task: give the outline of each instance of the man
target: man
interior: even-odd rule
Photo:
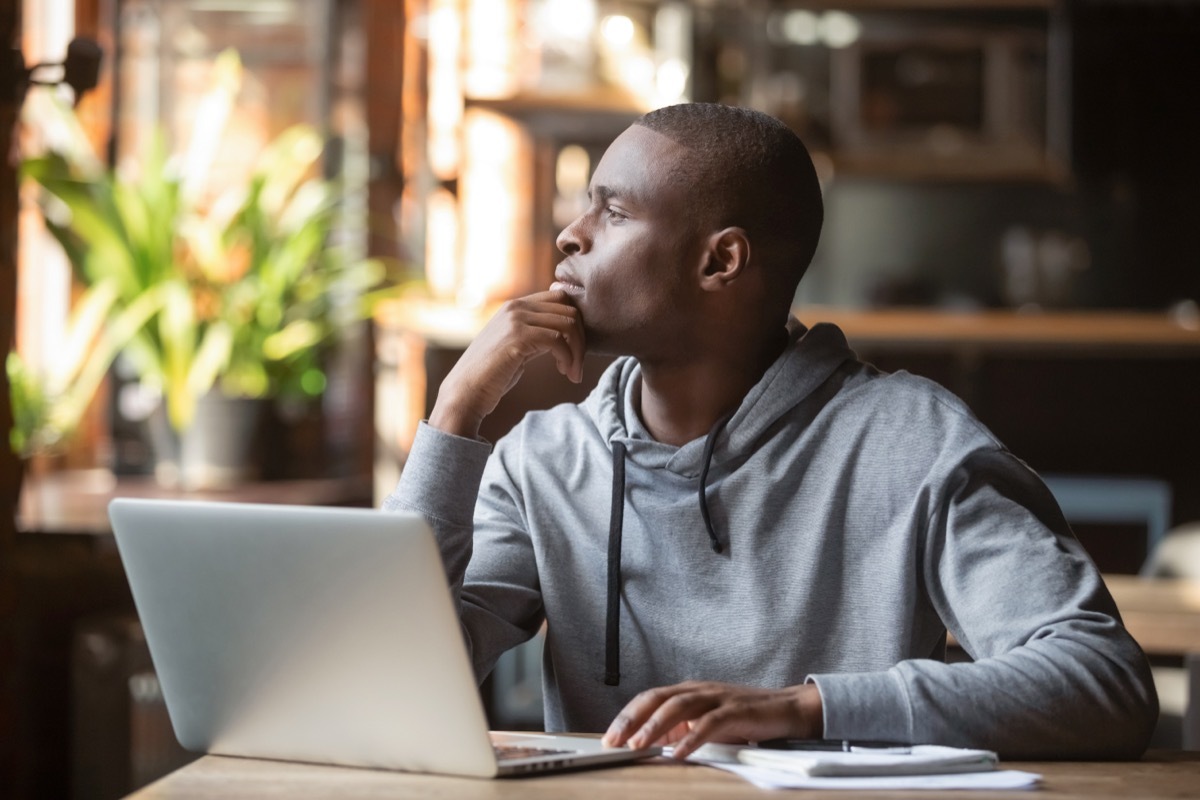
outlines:
[[[888,376],[857,360],[839,330],[827,324],[808,329],[789,316],[795,288],[815,249],[822,217],[820,191],[807,151],[786,125],[756,111],[688,103],[649,113],[618,137],[594,171],[589,208],[558,237],[565,257],[549,290],[510,302],[489,322],[442,384],[428,422],[421,425],[399,485],[384,507],[422,512],[435,528],[477,674],[485,677],[501,653],[547,627],[544,678],[547,729],[604,732],[610,745],[674,742],[681,758],[706,741],[799,737],[858,738],[985,747],[1011,757],[1137,757],[1157,718],[1157,701],[1144,657],[1121,625],[1110,597],[1041,481],[992,437],[959,400],[933,383],[902,373]],[[619,355],[585,403],[531,413],[494,447],[478,439],[479,426],[533,358],[549,353],[564,376],[579,382],[586,351]],[[943,664],[947,628],[976,661]]]

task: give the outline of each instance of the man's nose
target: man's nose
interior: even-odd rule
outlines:
[[[580,216],[561,231],[556,240],[556,245],[560,251],[569,256],[587,250],[587,240],[584,230],[584,217]]]

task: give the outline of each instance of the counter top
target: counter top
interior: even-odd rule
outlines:
[[[1158,355],[1200,355],[1200,320],[1178,320],[1165,313],[1132,311],[1061,311],[1029,313],[999,310],[959,312],[919,309],[863,310],[805,305],[794,312],[808,326],[824,321],[836,323],[855,347],[901,346],[934,348],[965,347],[1027,351],[1065,351],[1083,353]],[[438,346],[465,348],[496,308],[474,310],[425,301],[399,300],[382,304],[376,315],[376,322],[385,330],[411,332]]]
[[[108,503],[116,497],[312,505],[338,505],[369,506],[373,504],[371,480],[369,476],[350,476],[339,478],[253,482],[224,490],[190,491],[162,488],[149,476],[115,476],[106,469],[67,470],[40,476],[26,477],[15,521],[19,533],[91,535],[110,536],[111,529],[107,513]]]

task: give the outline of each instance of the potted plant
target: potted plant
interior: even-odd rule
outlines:
[[[85,294],[90,319],[103,319],[103,326],[81,327],[80,336],[92,342],[84,368],[89,380],[68,383],[72,419],[83,394],[89,396],[116,355],[120,355],[143,387],[159,394],[172,435],[159,437],[167,467],[159,476],[194,485],[244,478],[239,472],[188,475],[189,452],[212,452],[216,437],[225,432],[234,442],[248,442],[245,425],[230,417],[230,405],[254,409],[266,398],[319,396],[325,387],[321,361],[333,334],[368,315],[386,276],[382,262],[358,257],[332,242],[339,216],[337,187],[315,176],[323,141],[312,127],[300,125],[287,129],[265,147],[244,179],[216,190],[206,185],[213,149],[210,141],[194,141],[183,159],[171,158],[161,135],[133,170],[113,170],[71,148],[52,150],[23,162],[23,174],[37,183],[48,228],[64,248]],[[232,110],[241,70],[236,56],[227,52],[217,60],[216,87],[202,105],[210,138],[215,120],[226,119]],[[30,410],[38,393],[18,360],[13,364]],[[172,475],[170,445],[177,435],[182,446],[173,461],[184,473]],[[71,419],[60,411],[53,429],[68,427]],[[43,394],[67,402],[52,390]]]

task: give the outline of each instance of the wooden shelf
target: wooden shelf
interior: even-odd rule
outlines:
[[[883,310],[861,311],[823,307],[809,307],[796,310],[800,319],[808,325],[826,321],[839,325],[854,346],[943,348],[949,346],[970,346],[1019,351],[1154,355],[1200,355],[1200,327],[1182,324],[1161,313],[1125,311],[1092,311],[1021,313],[1011,311],[951,312],[924,310]]]
[[[940,157],[914,147],[910,153],[896,152],[862,153],[833,150],[831,155],[835,170],[834,180],[841,178],[862,178],[919,182],[974,182],[1000,184],[1029,183],[1062,186],[1068,179],[1070,173],[1064,164],[1052,158],[1014,158],[966,153]]]

